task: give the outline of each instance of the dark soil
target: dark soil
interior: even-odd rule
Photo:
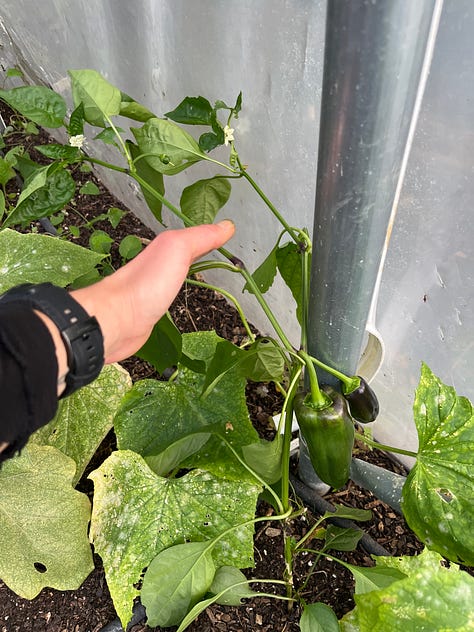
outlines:
[[[19,598],[0,581],[0,632],[98,632],[116,617],[107,586],[101,562],[97,556],[95,570],[78,590],[66,592],[45,589],[32,601]],[[284,601],[267,598],[256,598],[239,607],[211,606],[188,629],[192,632],[224,631],[229,632],[294,632],[299,630],[299,608],[289,609]],[[238,343],[245,333],[236,311],[218,294],[192,286],[184,286],[170,311],[182,332],[215,329],[219,335]],[[373,510],[373,519],[364,524],[364,530],[393,555],[414,554],[422,548],[402,518],[389,507],[350,481],[345,488],[326,497],[329,502]],[[302,592],[307,602],[323,601],[333,607],[339,617],[353,607],[353,582],[350,573],[340,565],[323,556],[315,566],[315,553],[297,557],[294,570],[294,583],[297,588],[301,587],[310,573],[310,578]],[[281,528],[272,523],[258,523],[255,535],[255,568],[246,572],[249,577],[281,579],[284,571]],[[63,231],[71,224],[79,226],[113,206],[128,210],[91,175],[76,169],[74,174],[79,186],[92,179],[101,190],[101,195],[96,196],[77,194],[73,203],[67,205]],[[248,406],[252,421],[262,437],[271,438],[274,432],[272,417],[280,408],[281,398],[272,384],[250,384],[247,390]],[[117,266],[116,245],[124,235],[137,234],[145,241],[153,238],[153,233],[128,212],[114,231],[108,222],[97,223],[94,228],[102,228],[114,237],[113,260]],[[151,366],[134,357],[123,363],[134,381],[148,377],[159,377]],[[288,531],[296,540],[303,536],[316,518],[308,511],[287,525]],[[370,554],[360,546],[355,552],[335,553],[343,560],[359,565],[373,565]],[[399,472],[404,472],[386,454],[375,450],[357,455]],[[104,455],[113,447],[114,438],[112,433],[100,449]],[[131,627],[131,632],[144,632],[149,629],[143,621]],[[273,510],[262,502],[257,509],[261,515],[270,515]],[[30,145],[48,142],[48,137],[26,139]],[[83,227],[79,243],[87,244],[89,232]],[[313,540],[310,547],[318,549],[318,540]],[[5,118],[9,111],[0,110]]]

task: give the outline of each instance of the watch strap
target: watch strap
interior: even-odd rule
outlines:
[[[58,328],[66,349],[69,370],[65,379],[66,387],[60,398],[65,397],[91,382],[99,375],[104,363],[104,357],[103,336],[98,322],[94,316],[90,316],[87,312],[71,295],[68,291],[50,283],[24,284],[13,288],[0,297],[0,303],[11,302],[26,304],[32,308],[45,314]]]

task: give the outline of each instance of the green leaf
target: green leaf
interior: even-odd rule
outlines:
[[[52,421],[32,435],[30,442],[36,444],[53,446],[74,460],[76,464],[76,471],[73,481],[74,486],[78,482],[91,458],[104,438],[113,425],[113,419],[123,396],[131,386],[131,379],[128,373],[117,364],[105,366],[97,379],[92,383],[78,391],[69,397],[61,400],[57,414]]]
[[[354,551],[363,534],[363,530],[358,530],[351,528],[342,528],[335,525],[329,524],[326,529],[325,538],[325,549],[328,550],[330,549],[338,551]]]
[[[155,169],[144,159],[137,160],[142,153],[139,147],[130,141],[127,141],[127,146],[132,157],[137,175],[150,187],[163,197],[165,191],[163,174]],[[146,203],[154,216],[162,224],[162,202],[160,198],[153,194],[149,189],[141,184],[139,185]]]
[[[393,582],[405,578],[406,574],[399,569],[382,566],[368,567],[359,567],[348,564],[345,566],[350,570],[355,580],[355,594],[361,594],[384,588],[390,586]]]
[[[295,243],[291,242],[277,249],[276,253],[276,257],[278,269],[283,279],[290,290],[297,304],[296,315],[300,325],[302,321],[302,307],[301,303],[302,285],[302,264],[301,253],[298,247]]]
[[[204,152],[209,152],[215,148],[223,144],[225,139],[223,134],[217,134],[213,132],[206,132],[201,135],[198,142],[200,149]]]
[[[90,477],[94,481],[95,493],[90,533],[95,549],[103,559],[108,585],[117,612],[124,628],[131,617],[133,602],[139,591],[133,585],[140,581],[142,571],[157,554],[170,546],[187,541],[209,540],[228,528],[253,518],[259,487],[242,481],[231,481],[196,470],[176,479],[166,479],[155,475],[140,456],[130,451],[119,451],[112,454]],[[235,528],[213,548],[212,555],[216,566],[233,565],[248,567],[253,564],[253,528],[248,526]]]
[[[80,187],[79,192],[80,194],[87,195],[99,195],[102,193],[101,192],[97,185],[91,181],[87,181],[85,184]]]
[[[206,398],[200,398],[205,377],[179,364],[179,380],[168,383],[151,380],[137,382],[125,397],[121,409],[115,419],[115,429],[120,449],[131,449],[147,457],[161,453],[165,448],[184,436],[218,425],[227,439],[235,449],[256,442],[258,436],[249,419],[245,395],[246,380],[240,376],[236,370],[230,370]],[[229,450],[218,437],[213,436],[201,451],[193,455],[185,464],[191,467],[202,467],[218,475],[229,478],[252,480],[246,469],[236,461]],[[213,356],[218,342],[222,340],[213,331],[183,335],[183,352],[191,358],[208,364]]]
[[[474,601],[474,578],[453,564],[448,569],[439,554],[426,550],[418,556],[398,558],[375,558],[378,565],[397,568],[408,576],[392,582],[385,588],[355,595],[356,608],[339,621],[342,632],[385,632],[389,630],[403,630],[410,632],[442,630],[446,632],[472,629],[472,605]]]
[[[73,489],[71,481],[75,471],[74,461],[51,446],[32,446],[23,449],[21,455],[5,462],[0,471],[0,540],[2,544],[0,551],[0,577],[14,592],[24,598],[32,599],[46,586],[61,590],[76,590],[93,569],[92,555],[87,534],[90,511],[90,506],[87,496]]]
[[[15,178],[16,174],[10,165],[8,161],[1,157],[0,158],[0,185],[4,187],[9,180]]]
[[[84,106],[82,102],[80,102],[71,114],[68,127],[68,132],[69,136],[75,136],[84,134]]]
[[[37,234],[22,234],[10,229],[6,229],[0,232],[0,292],[2,293],[14,286],[23,283],[39,283],[49,281],[64,288],[81,275],[91,270],[101,261],[103,257],[77,245],[50,236]]]
[[[243,598],[250,598],[254,597],[256,593],[249,587],[247,578],[238,568],[231,566],[224,566],[217,569],[215,576],[211,585],[209,591],[215,595],[219,595],[215,601],[221,605],[240,606]]]
[[[119,245],[119,253],[124,260],[127,261],[132,259],[142,251],[143,245],[140,239],[135,235],[128,235],[122,239]]]
[[[301,632],[339,632],[339,626],[337,618],[333,610],[328,606],[321,602],[314,603],[304,606],[300,622],[300,626]]]
[[[323,515],[325,519],[332,518],[339,518],[348,519],[356,521],[369,521],[372,517],[372,512],[368,510],[359,509],[342,505],[335,505],[335,512],[327,512]]]
[[[6,208],[6,203],[4,194],[2,190],[0,190],[0,219],[2,218],[5,212]]]
[[[125,93],[121,92],[121,96],[120,115],[140,122],[146,122],[150,118],[154,118],[156,114],[154,114],[144,106],[137,102],[131,97]]]
[[[248,379],[256,382],[279,381],[283,378],[283,374],[285,366],[284,359],[277,345],[269,338],[260,338],[247,348],[240,367],[241,374]]]
[[[17,206],[21,205],[23,201],[45,186],[49,175],[57,170],[57,165],[50,165],[34,168],[26,178],[20,195],[17,202]]]
[[[178,625],[187,613],[207,592],[212,582],[215,572],[215,567],[208,542],[189,542],[170,547],[159,554],[151,563],[145,575],[141,592],[141,600],[147,611],[147,625],[167,627],[174,625]]]
[[[181,438],[169,446],[157,455],[149,456],[145,459],[150,468],[158,475],[165,476],[178,466],[190,456],[201,449],[209,439],[211,435],[208,433],[200,432],[195,434],[191,434]]]
[[[80,153],[79,148],[71,146],[51,143],[46,145],[35,146],[35,149],[45,156],[55,160],[62,160],[66,161],[70,164],[80,159]]]
[[[409,526],[426,545],[452,560],[474,565],[474,533],[472,526],[474,519],[474,417],[472,405],[467,398],[458,396],[453,388],[445,385],[423,364],[413,409],[419,440],[417,461],[410,473],[403,488],[402,509]]]
[[[182,336],[168,313],[166,313],[154,327],[146,343],[136,353],[137,356],[145,360],[154,366],[158,373],[163,373],[165,369],[172,367],[177,365],[182,356]]]
[[[120,131],[124,131],[120,128],[116,127],[115,129],[111,127],[105,127],[100,133],[95,136],[93,140],[100,140],[107,144],[118,146],[117,141],[116,131],[114,130]]]
[[[114,241],[105,231],[99,230],[94,230],[91,234],[89,238],[89,246],[91,250],[97,253],[106,254],[110,254],[111,247]]]
[[[220,209],[225,205],[230,196],[231,190],[231,186],[228,179],[220,177],[215,177],[207,179],[202,179],[185,188],[181,194],[180,204],[182,212],[196,224],[201,224],[212,223]]]
[[[100,75],[97,71],[86,69],[82,70],[68,71],[71,78],[73,102],[76,107],[82,102],[84,109],[84,119],[93,126],[106,127],[108,122],[107,119],[120,113],[121,105],[121,92]]]
[[[39,134],[39,130],[35,123],[31,122],[29,122],[25,125],[24,130],[25,134],[30,135],[37,135]]]
[[[45,185],[29,193],[25,198],[23,190],[16,207],[4,222],[4,226],[11,226],[17,224],[21,224],[54,214],[63,208],[73,198],[75,191],[75,182],[68,171],[53,163],[50,167],[56,168],[55,170],[47,173]]]
[[[147,155],[145,159],[150,166],[157,171],[167,175],[174,175],[206,157],[192,136],[168,120],[153,118],[147,121],[141,128],[131,128],[141,152]]]
[[[122,218],[127,212],[117,207],[110,207],[107,212],[106,216],[109,222],[113,228],[117,228],[117,227],[120,222]]]
[[[277,254],[278,244],[272,250],[267,257],[252,275],[254,281],[262,294],[266,293],[272,285],[277,271]],[[246,283],[244,287],[244,291],[246,290],[253,294],[251,287]]]
[[[0,90],[0,98],[6,102],[14,109],[27,118],[43,127],[50,128],[57,128],[62,126],[66,115],[66,104],[63,98],[58,94],[49,88],[42,86],[22,86],[8,90]]]
[[[283,356],[275,345],[267,338],[261,338],[244,351],[229,341],[224,340],[218,343],[215,353],[208,367],[203,387],[203,397],[207,397],[227,372],[234,369],[243,377],[256,382],[273,380],[278,381],[282,379],[284,364]]]
[[[211,125],[213,113],[213,109],[208,100],[201,96],[197,97],[187,97],[172,111],[165,114],[166,117],[178,123],[192,125]]]
[[[263,439],[259,439],[259,441],[243,447],[242,450],[245,461],[249,467],[263,479],[267,483],[271,485],[277,482],[282,477],[282,460],[283,442],[282,435],[277,434],[272,441],[267,441]]]

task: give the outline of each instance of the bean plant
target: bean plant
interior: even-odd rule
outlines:
[[[145,379],[132,385],[128,373],[117,365],[106,366],[97,381],[61,402],[55,419],[35,433],[21,455],[5,463],[0,472],[0,577],[16,593],[31,600],[44,586],[75,590],[93,569],[91,544],[102,559],[111,596],[124,628],[128,625],[137,596],[145,606],[149,626],[176,627],[181,632],[211,603],[234,605],[263,594],[301,606],[301,631],[469,630],[473,625],[474,579],[458,565],[474,565],[473,505],[474,421],[471,403],[422,365],[413,411],[420,444],[416,453],[383,447],[417,457],[403,488],[402,509],[409,526],[427,547],[418,557],[374,557],[375,567],[361,568],[339,560],[332,553],[355,548],[361,532],[337,527],[330,521],[335,517],[366,521],[371,513],[343,506],[314,520],[300,540],[290,536],[290,520],[307,512],[290,485],[290,448],[294,408],[316,472],[330,486],[339,487],[347,482],[354,437],[371,445],[375,442],[353,421],[371,422],[378,410],[375,395],[360,376],[347,376],[317,359],[307,348],[307,319],[312,241],[307,229],[290,225],[251,175],[251,162],[239,156],[235,131],[242,106],[242,94],[231,104],[188,96],[173,110],[159,116],[111,84],[95,70],[71,70],[71,109],[60,94],[44,86],[24,86],[0,90],[0,98],[16,112],[3,134],[3,151],[0,161],[0,292],[22,282],[51,281],[64,287],[95,278],[108,253],[106,237],[98,236],[93,250],[27,229],[40,218],[55,218],[61,231],[62,211],[76,193],[71,169],[101,166],[120,172],[138,185],[154,217],[162,223],[164,207],[187,226],[213,221],[230,198],[232,187],[249,185],[282,227],[269,254],[253,273],[233,252],[221,247],[218,258],[199,261],[191,267],[187,283],[218,290],[236,307],[247,335],[239,346],[221,338],[214,331],[180,334],[168,313],[160,320],[138,355],[152,363],[159,373],[174,367],[169,381]],[[294,560],[308,552],[340,561],[355,577],[355,608],[338,621],[332,609],[306,594],[307,580],[297,587],[293,581]],[[260,521],[282,525],[285,571],[280,579],[248,578],[241,570],[253,567],[253,532]],[[244,390],[248,381],[273,382],[284,398],[273,441],[260,439],[249,418]],[[272,335],[255,336],[236,296],[203,280],[212,268],[238,276],[267,318]],[[300,346],[294,347],[264,297],[278,274],[290,288],[301,333]],[[6,150],[11,133],[34,133],[38,126],[54,131],[64,140],[36,146],[44,158],[39,165],[24,151],[20,142]],[[75,489],[99,445],[113,426],[118,447],[87,475],[95,487],[92,499]],[[206,163],[215,174],[184,187],[179,200],[170,200],[165,194],[167,180],[199,163]],[[96,156],[93,149],[103,142],[114,148],[117,158],[112,164]],[[336,377],[341,388],[334,392],[319,382],[317,368]],[[270,515],[256,516],[257,502],[263,495],[272,508]],[[20,196],[11,193],[10,182],[19,175],[24,179]],[[124,261],[137,253],[130,241]],[[104,217],[121,220],[109,211]],[[197,138],[187,130],[199,129]]]

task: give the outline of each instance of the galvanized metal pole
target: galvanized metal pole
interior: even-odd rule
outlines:
[[[365,338],[365,329],[382,257],[390,232],[407,154],[407,145],[420,93],[420,80],[425,66],[430,41],[442,3],[432,0],[328,0],[316,198],[314,219],[308,341],[309,352],[348,375],[356,372]],[[318,372],[325,383],[335,383],[331,375]]]

